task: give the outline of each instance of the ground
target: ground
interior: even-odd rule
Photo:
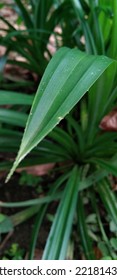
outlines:
[[[34,220],[35,222],[35,217],[34,217],[17,226],[16,226],[13,232],[11,233],[6,234],[2,234],[1,242],[0,247],[0,258],[1,258],[5,255],[5,251],[9,249],[13,243],[18,243],[21,249],[24,249],[25,253],[25,258],[27,258],[31,237],[31,233],[33,228]],[[8,184],[4,184],[4,179],[1,180],[0,187],[0,197],[2,201],[9,202],[22,201],[30,199],[38,198],[38,194],[34,187],[23,186],[19,185],[18,184],[19,175],[15,175],[12,179]],[[44,247],[47,238],[49,227],[49,223],[46,219],[45,221],[39,235],[35,252],[35,257],[36,259],[40,259],[42,254],[42,250]],[[1,208],[1,213],[9,216],[14,214],[15,213],[22,210],[20,207],[20,209],[6,208]]]

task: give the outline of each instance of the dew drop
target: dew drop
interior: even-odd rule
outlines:
[[[58,116],[58,121],[60,121],[64,118],[60,116],[59,118]]]

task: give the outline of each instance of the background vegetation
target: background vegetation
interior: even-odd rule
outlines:
[[[10,179],[16,169],[43,164],[54,164],[48,175],[37,178],[22,172],[20,184],[31,184],[38,187],[38,196],[34,199],[14,202],[1,200],[0,205],[2,212],[0,216],[0,226],[1,240],[18,225],[35,215],[35,221],[33,225],[27,258],[33,259],[42,226],[45,219],[50,221],[47,239],[41,255],[41,259],[98,259],[117,259],[117,203],[116,186],[117,164],[117,128],[116,119],[117,77],[117,43],[116,39],[117,21],[117,1],[95,0],[79,0],[27,1],[15,0],[8,5],[16,14],[15,24],[10,22],[1,14],[0,19],[6,25],[1,30],[0,45],[6,48],[0,59],[1,80],[0,101],[0,150],[2,157],[0,164],[0,170],[10,171],[7,177],[6,182]],[[27,79],[21,79],[9,80],[5,73],[7,64],[29,72],[30,74]],[[18,259],[25,257],[23,252],[16,243],[5,256]],[[6,208],[16,209],[14,215],[3,214]],[[11,53],[15,53],[16,57],[12,59]],[[5,4],[0,4],[1,12]]]

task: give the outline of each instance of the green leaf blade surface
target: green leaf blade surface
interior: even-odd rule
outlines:
[[[65,47],[60,49],[54,56],[48,66],[41,81],[35,98],[32,107],[27,123],[21,145],[18,156],[15,162],[12,170],[7,179],[9,179],[17,166],[22,159],[55,127],[70,111],[77,103],[99,77],[112,62],[112,60],[106,57],[102,56],[98,56],[88,55],[76,49],[70,49]]]

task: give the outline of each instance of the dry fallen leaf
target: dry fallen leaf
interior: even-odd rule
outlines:
[[[96,260],[100,260],[103,256],[102,253],[98,247],[94,247],[94,251],[96,258]]]
[[[55,165],[55,163],[47,163],[49,164],[44,164],[33,166],[26,167],[20,168],[17,169],[16,172],[20,173],[25,170],[28,174],[30,174],[38,176],[42,176],[48,174],[50,170],[52,170]]]
[[[117,131],[117,108],[115,108],[115,109],[103,118],[99,126],[102,130],[109,131]]]

